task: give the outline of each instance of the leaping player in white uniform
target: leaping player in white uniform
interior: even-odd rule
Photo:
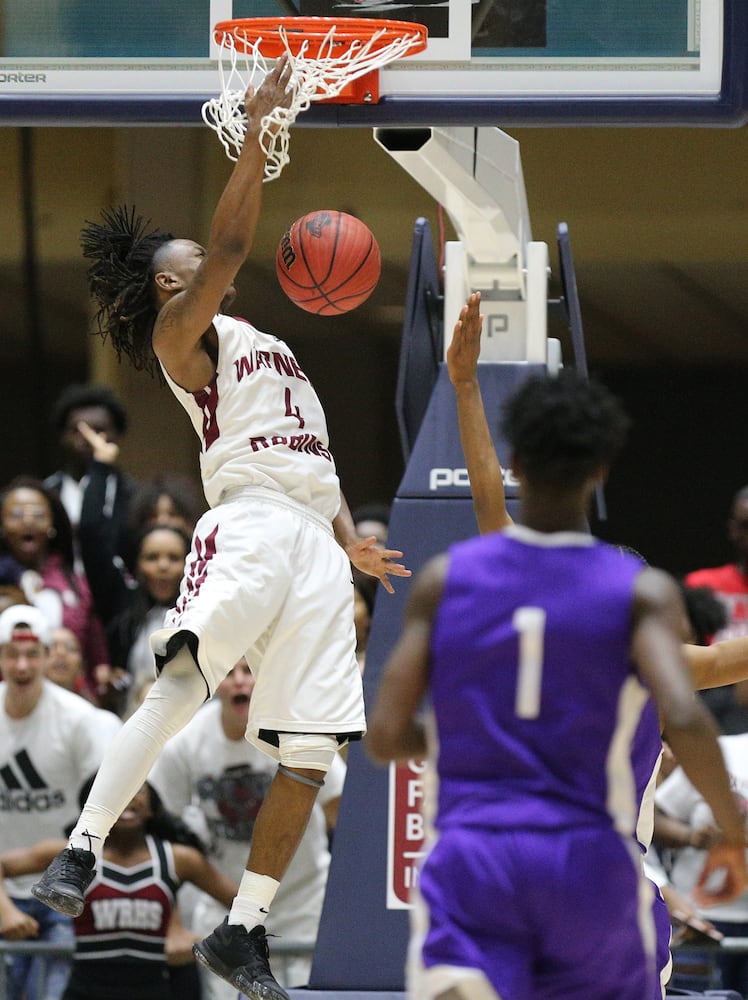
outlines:
[[[137,369],[160,370],[189,415],[201,442],[201,474],[210,509],[196,527],[179,598],[164,627],[151,637],[160,675],[141,707],[123,728],[103,762],[70,841],[32,890],[35,896],[61,912],[77,915],[112,825],[144,781],[165,742],[186,724],[239,658],[246,654],[256,678],[246,737],[277,760],[279,768],[255,823],[249,859],[235,901],[225,922],[194,948],[200,962],[254,1000],[288,1000],[270,972],[264,918],[304,831],[318,791],[339,747],[366,730],[361,677],[356,661],[351,566],[376,577],[392,592],[388,574],[408,576],[399,551],[376,548],[375,538],[358,539],[330,454],[324,412],[307,378],[286,344],[224,313],[234,295],[233,280],[249,251],[259,218],[265,156],[258,141],[262,116],[290,104],[291,73],[282,57],[257,90],[246,92],[247,139],[214,213],[207,247],[148,228],[132,209],[105,211],[103,224],[88,224],[81,235],[84,254],[91,262],[89,284],[99,304],[99,330]]]

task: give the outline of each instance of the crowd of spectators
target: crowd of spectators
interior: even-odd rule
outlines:
[[[148,639],[177,599],[192,531],[205,506],[201,491],[189,478],[166,469],[140,482],[120,466],[120,446],[128,427],[127,409],[108,387],[88,383],[67,386],[54,405],[51,418],[60,456],[59,468],[44,479],[18,474],[0,490],[0,614],[0,697],[0,793],[5,799],[0,815],[0,936],[10,942],[26,938],[73,946],[78,924],[38,903],[30,893],[31,869],[62,837],[112,735],[143,699],[154,677],[154,660]],[[139,801],[136,811],[156,812],[189,827],[193,841],[222,871],[226,854],[245,853],[252,834],[248,795],[261,801],[269,782],[270,764],[243,739],[253,679],[245,661],[234,668],[213,701],[179,737],[211,752],[165,755],[154,775],[145,805]],[[322,904],[338,804],[347,767],[341,755],[314,812],[287,894],[275,907],[276,931],[305,947],[294,960],[279,959],[278,980],[292,986],[306,984]],[[199,980],[190,948],[222,905],[186,885],[165,909],[165,923],[153,940],[170,964],[168,982],[157,962],[143,999],[208,1000],[221,985],[215,977]],[[44,1000],[79,999],[82,979],[68,957],[41,958],[22,954],[5,956],[6,1000],[34,999],[41,974],[45,976]],[[362,672],[377,583],[357,574],[354,591],[359,664]],[[362,538],[375,534],[380,545],[386,544],[388,507],[369,504],[353,512]],[[139,831],[133,857],[147,852]],[[226,805],[240,806],[232,827]]]

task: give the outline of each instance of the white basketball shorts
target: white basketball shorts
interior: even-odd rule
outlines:
[[[248,715],[247,740],[278,760],[277,748],[260,736],[261,731],[341,734],[364,733],[365,721],[361,674],[356,661],[351,567],[346,554],[336,541],[329,523],[315,512],[269,489],[247,488],[232,492],[227,500],[203,515],[196,526],[177,605],[166,617],[164,627],[151,634],[151,646],[157,658],[165,656],[168,639],[183,630],[195,636],[197,663],[211,694],[238,660],[245,655],[256,680]]]

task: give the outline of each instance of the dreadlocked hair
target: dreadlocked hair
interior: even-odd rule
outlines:
[[[103,222],[87,222],[81,232],[81,245],[84,257],[92,262],[87,272],[89,289],[99,306],[95,319],[98,334],[105,340],[109,338],[120,360],[126,355],[136,370],[144,370],[153,375],[159,371],[150,340],[157,313],[152,284],[154,255],[159,248],[174,238],[171,234],[148,228],[151,223],[135,213],[135,208],[124,205],[102,211]]]

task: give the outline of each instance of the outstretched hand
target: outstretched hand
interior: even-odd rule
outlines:
[[[457,322],[454,328],[453,337],[446,356],[448,372],[451,382],[456,385],[462,382],[473,382],[476,378],[481,342],[481,333],[483,318],[480,313],[480,292],[474,292],[469,297],[466,304],[462,308]]]
[[[401,551],[382,548],[378,545],[376,536],[370,536],[350,543],[346,547],[346,551],[351,562],[362,573],[378,578],[388,593],[394,593],[394,589],[388,575],[403,577],[410,577],[413,573],[396,560],[402,559],[403,555]]]

